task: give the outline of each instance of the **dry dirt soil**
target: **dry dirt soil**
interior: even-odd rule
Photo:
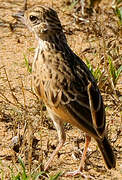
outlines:
[[[20,24],[17,24],[12,15],[23,8],[23,0],[0,0],[0,180],[7,180],[11,179],[12,171],[15,176],[21,170],[21,167],[18,161],[18,157],[21,157],[25,165],[27,173],[37,171],[43,170],[43,165],[47,160],[55,148],[58,142],[57,134],[52,122],[48,116],[44,105],[34,94],[31,87],[31,66],[33,59],[36,42],[34,36],[25,27]],[[106,109],[106,129],[116,157],[116,168],[111,170],[106,169],[96,143],[92,138],[92,140],[88,150],[86,164],[83,172],[89,179],[122,180],[122,149],[121,116],[121,97],[122,88],[120,76],[115,86],[113,86],[108,63],[108,55],[117,70],[120,67],[122,50],[121,49],[122,41],[121,37],[122,33],[120,27],[119,21],[112,8],[112,0],[102,0],[95,12],[91,13],[87,3],[85,7],[85,16],[82,18],[81,11],[80,2],[73,6],[68,0],[44,0],[35,0],[37,1],[28,0],[28,6],[32,6],[36,4],[47,5],[54,8],[58,13],[60,18],[69,43],[74,52],[82,58],[86,62],[87,59],[92,65],[94,71],[99,68],[101,73],[103,74],[98,83],[100,89],[103,96]],[[69,124],[64,124],[65,130],[67,136],[66,143],[55,158],[49,170],[49,176],[54,175],[59,172],[63,172],[76,170],[79,164],[82,153],[85,138],[84,133]],[[80,176],[67,178],[62,176],[57,179],[85,179]],[[50,179],[45,177],[39,179]]]

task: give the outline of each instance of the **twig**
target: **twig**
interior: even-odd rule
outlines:
[[[16,103],[20,104],[18,101],[17,97],[15,96],[12,90],[10,82],[8,78],[7,72],[4,66],[4,70],[8,83],[9,87],[11,91],[12,96],[14,100]]]
[[[5,66],[4,65],[0,67],[0,69],[4,68]]]
[[[22,91],[24,103],[24,108],[27,109],[26,102],[25,94],[25,90],[22,79],[21,78]]]
[[[0,97],[2,98],[9,103],[17,107],[17,104],[15,104],[8,99],[4,94],[0,92]]]

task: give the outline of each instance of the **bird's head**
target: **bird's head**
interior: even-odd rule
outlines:
[[[17,19],[27,26],[29,29],[30,30],[34,32],[38,37],[43,36],[47,34],[53,33],[57,33],[61,31],[62,31],[62,27],[60,21],[56,12],[56,11],[51,8],[46,7],[42,6],[35,6],[29,9],[24,12],[20,12],[12,16]]]

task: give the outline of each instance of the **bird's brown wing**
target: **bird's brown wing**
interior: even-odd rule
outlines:
[[[58,55],[58,61],[54,61],[47,69],[51,68],[51,72],[52,76],[51,78],[48,78],[48,72],[47,72],[43,87],[44,97],[43,99],[46,105],[58,116],[63,120],[72,124],[85,131],[89,133],[96,138],[101,137],[104,131],[105,125],[105,119],[104,108],[102,98],[93,77],[84,63],[80,60],[81,62],[76,63],[71,67],[72,66],[66,63],[62,57]]]

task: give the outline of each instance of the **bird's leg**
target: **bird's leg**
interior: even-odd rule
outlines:
[[[44,169],[45,171],[48,170],[48,169],[50,165],[50,164],[54,158],[55,156],[59,151],[63,145],[66,139],[66,136],[63,128],[63,124],[61,120],[58,118],[53,116],[53,119],[52,119],[56,128],[58,135],[59,139],[59,143],[57,147],[56,148],[47,162]]]
[[[87,151],[89,144],[91,140],[91,137],[87,135],[89,134],[86,134],[85,141],[85,143],[82,157],[79,167],[79,171],[82,171],[84,167],[86,156]]]
[[[86,133],[85,142],[84,148],[82,156],[78,170],[71,172],[66,173],[65,177],[66,176],[70,176],[81,175],[85,177],[85,175],[83,175],[82,171],[84,168],[85,161],[86,157],[87,150],[90,142],[91,141],[91,137],[89,135],[88,137],[88,133],[87,135]]]

